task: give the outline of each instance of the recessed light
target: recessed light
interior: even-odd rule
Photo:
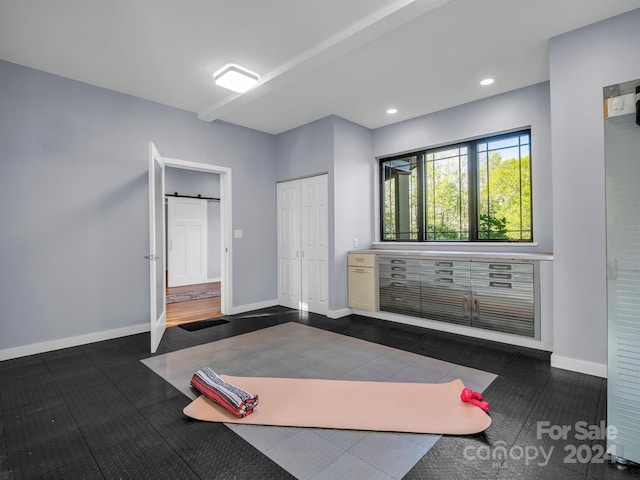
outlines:
[[[495,82],[493,78],[486,78],[480,81],[480,85],[485,86],[490,85]]]
[[[259,81],[259,75],[245,68],[232,64],[228,64],[213,75],[215,83],[220,86],[238,93],[243,93],[256,86]]]
[[[386,110],[386,113],[392,115],[390,114],[395,114],[399,111],[395,108],[390,108]]]

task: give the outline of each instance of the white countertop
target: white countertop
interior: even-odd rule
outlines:
[[[501,260],[524,261],[549,261],[553,260],[553,253],[547,253],[516,252],[494,251],[457,251],[443,250],[401,249],[370,248],[348,251],[352,253],[386,255],[417,257],[429,257],[476,260],[488,260],[492,259]]]

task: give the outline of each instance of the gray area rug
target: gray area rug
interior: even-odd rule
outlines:
[[[199,291],[174,294],[167,295],[166,300],[167,304],[183,302],[193,300],[217,297],[221,295],[220,289],[211,289],[209,290]]]
[[[190,379],[197,369],[208,366],[218,373],[240,376],[343,379],[350,380],[443,383],[460,378],[467,387],[481,392],[496,378],[495,374],[438,360],[297,323],[286,323],[279,325],[146,359],[142,362],[193,400],[199,395],[190,385]],[[414,434],[387,432],[232,424],[224,424],[299,480],[401,480],[439,439],[438,435]]]

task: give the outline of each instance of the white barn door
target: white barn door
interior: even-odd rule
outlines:
[[[207,201],[203,199],[168,197],[167,225],[168,245],[168,286],[171,287],[203,283],[207,282]]]
[[[327,174],[277,184],[278,201],[277,205],[278,257],[278,300],[280,305],[321,314],[326,314],[328,310],[328,222]]]

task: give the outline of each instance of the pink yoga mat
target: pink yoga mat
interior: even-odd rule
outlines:
[[[376,382],[336,380],[250,377],[221,376],[224,380],[242,389],[259,395],[259,405],[257,411],[243,418],[236,417],[222,407],[202,395],[184,408],[184,415],[203,421],[248,424],[287,426],[419,433],[468,435],[486,430],[491,425],[491,417],[476,406],[461,401],[460,396],[464,386],[461,380],[440,384]]]

